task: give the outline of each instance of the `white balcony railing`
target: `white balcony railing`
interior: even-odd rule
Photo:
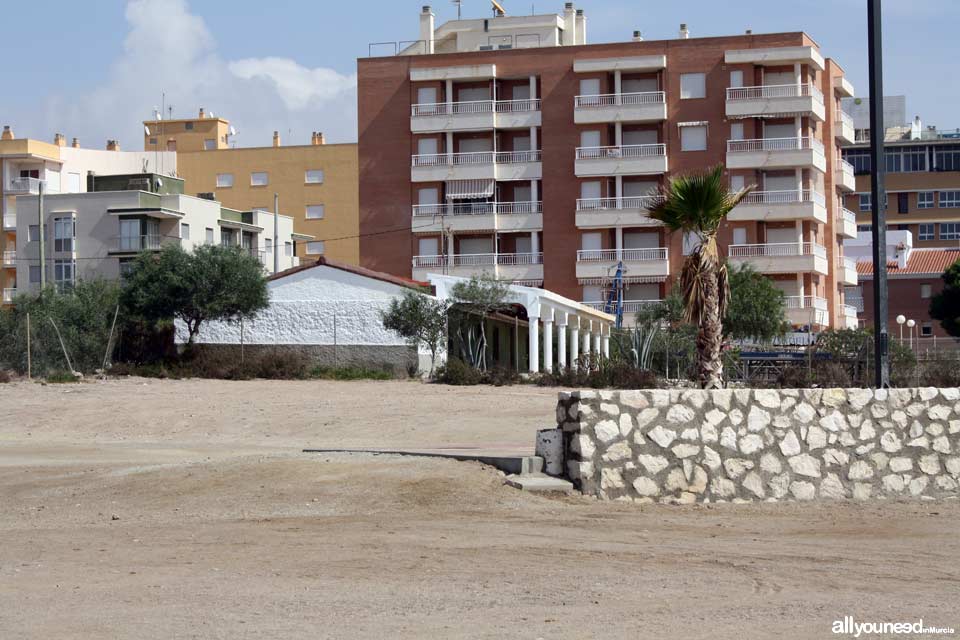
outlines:
[[[851,176],[855,176],[855,168],[852,163],[846,160],[842,159],[840,161],[840,168],[843,173]]]
[[[843,126],[847,126],[853,129],[854,123],[853,118],[847,113],[841,110],[839,113],[838,123]]]
[[[845,208],[841,208],[837,213],[836,217],[838,223],[843,224],[851,224],[856,225],[856,214],[852,211]]]
[[[576,159],[581,160],[604,159],[625,159],[649,157],[661,157],[666,156],[666,144],[644,144],[642,145],[629,145],[594,147],[580,147],[576,149]]]
[[[12,303],[17,294],[17,288],[5,288],[2,292],[2,302],[7,304]]]
[[[148,250],[158,250],[169,244],[179,244],[181,240],[179,237],[156,235],[145,235],[141,236],[121,236],[113,238],[111,246],[113,251],[122,252],[136,252]]]
[[[814,85],[808,83],[804,84],[768,85],[761,86],[727,88],[727,101],[750,100],[756,100],[784,98],[812,97],[822,103],[824,98],[823,93]]]
[[[515,253],[511,254],[497,254],[496,260],[498,265],[509,266],[539,264],[543,264],[543,253]]]
[[[668,248],[645,248],[643,249],[624,249],[618,250],[614,249],[602,250],[577,250],[577,262],[634,262],[657,261],[664,261],[668,259]]]
[[[16,251],[7,250],[2,252],[2,265],[5,267],[16,266]]]
[[[9,180],[8,187],[8,191],[12,193],[38,193],[40,185],[43,181],[37,178],[27,177],[14,177]]]
[[[837,256],[837,267],[841,269],[850,270],[856,271],[856,260],[853,258],[842,256]]]
[[[743,200],[742,203],[748,205],[764,205],[787,204],[806,203],[811,202],[822,206],[826,206],[826,200],[824,195],[812,190],[799,189],[799,190],[757,191],[749,193]]]
[[[858,308],[852,305],[844,304],[842,307],[843,315],[847,317],[856,317],[858,313]]]
[[[662,300],[625,300],[623,303],[623,312],[633,314],[638,312],[645,308],[661,304]],[[596,310],[603,311],[607,308],[607,303],[602,301],[586,301],[581,303]]]
[[[636,209],[647,210],[656,200],[656,196],[636,196],[634,197],[577,199],[577,212],[592,211],[605,211],[627,209]]]
[[[801,242],[785,243],[750,244],[730,245],[728,250],[730,258],[771,257],[786,257],[807,256],[826,257],[826,250],[824,246],[815,243]]]
[[[417,167],[452,166],[501,164],[532,163],[541,161],[541,151],[507,151],[503,152],[485,151],[483,152],[470,152],[446,154],[421,154],[412,156],[412,166]]]
[[[14,213],[7,213],[3,214],[2,223],[4,229],[16,229],[17,225],[16,214]]]
[[[458,267],[484,267],[497,265],[508,266],[543,264],[543,253],[506,253],[502,254],[486,253],[484,254],[456,254],[452,256],[413,256],[413,268],[440,268],[448,265]]]
[[[413,217],[434,217],[448,215],[456,216],[489,215],[496,213],[501,215],[542,213],[542,202],[478,202],[413,205]]]
[[[523,113],[539,111],[541,103],[539,99],[523,99],[521,100],[506,100],[496,101],[490,100],[441,103],[428,103],[412,105],[411,113],[412,117],[453,116],[460,115],[471,115],[489,113]]]
[[[813,296],[787,296],[785,299],[786,309],[815,309],[825,311],[829,308],[827,300],[821,297]]]
[[[862,296],[854,296],[847,294],[845,297],[845,301],[849,304],[847,305],[854,308],[856,312],[861,313],[864,311],[864,300]]]
[[[788,138],[770,138],[735,140],[728,140],[727,147],[728,153],[772,152],[785,151],[812,150],[824,153],[824,144],[815,138],[807,137],[790,137]]]
[[[665,92],[659,91],[654,92],[644,92],[613,94],[589,95],[575,96],[575,108],[591,108],[600,107],[619,106],[623,105],[627,106],[657,104],[665,104]]]

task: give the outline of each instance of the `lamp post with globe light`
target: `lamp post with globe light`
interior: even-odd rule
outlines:
[[[907,320],[907,325],[909,329],[910,341],[910,347],[913,351],[913,346],[914,328],[916,323],[913,319]]]
[[[900,339],[901,345],[903,342],[903,326],[907,320],[904,315],[901,314],[896,317],[896,321],[900,328]]]

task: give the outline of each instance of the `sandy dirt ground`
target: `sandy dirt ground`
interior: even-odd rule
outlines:
[[[0,639],[177,638],[829,638],[832,622],[850,614],[860,621],[915,621],[960,628],[960,501],[640,507],[576,497],[536,497],[505,487],[500,473],[475,463],[384,455],[300,453],[306,447],[530,446],[535,430],[551,425],[556,391],[530,388],[452,388],[412,383],[147,381],[132,379],[74,385],[0,384]]]

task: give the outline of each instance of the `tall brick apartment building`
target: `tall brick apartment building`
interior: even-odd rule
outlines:
[[[690,248],[688,239],[669,234],[646,214],[650,193],[672,176],[725,163],[731,186],[757,185],[757,191],[730,215],[719,236],[731,263],[747,262],[772,279],[788,295],[788,318],[799,327],[856,326],[856,311],[844,303],[844,286],[857,284],[856,265],[843,257],[842,238],[856,237],[855,215],[842,207],[841,197],[855,188],[853,168],[840,157],[840,144],[853,142],[853,126],[840,107],[840,98],[854,94],[839,65],[821,55],[818,45],[804,32],[691,39],[684,24],[678,39],[600,44],[586,45],[586,15],[568,2],[563,14],[452,21],[435,29],[430,6],[422,9],[420,39],[394,55],[358,60],[361,264],[370,268],[423,280],[429,272],[463,275],[486,272],[502,279],[539,286],[576,300],[600,304],[622,264],[627,312],[665,296]]]

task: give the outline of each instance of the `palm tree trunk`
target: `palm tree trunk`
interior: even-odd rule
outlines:
[[[704,309],[700,319],[696,343],[698,356],[698,376],[701,387],[705,389],[722,389],[722,363],[721,358],[722,332],[722,324],[719,311],[719,288],[716,267],[706,274]]]

